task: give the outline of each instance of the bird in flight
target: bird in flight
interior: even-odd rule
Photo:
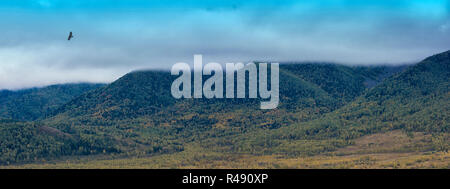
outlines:
[[[70,32],[68,39],[68,40],[72,40],[70,39],[73,38],[72,32]]]

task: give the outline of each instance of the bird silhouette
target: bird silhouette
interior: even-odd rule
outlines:
[[[74,37],[71,31],[68,38],[68,40],[72,40],[70,39]]]

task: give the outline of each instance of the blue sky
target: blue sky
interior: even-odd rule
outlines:
[[[205,62],[245,62],[254,60],[273,61],[323,61],[347,64],[395,64],[416,62],[430,55],[450,49],[450,0],[307,0],[301,1],[277,0],[249,0],[245,1],[229,0],[179,0],[175,1],[163,0],[0,0],[0,89],[14,89],[60,83],[88,81],[89,82],[110,82],[130,71],[140,69],[167,69],[177,62],[193,62],[193,54],[203,54]],[[68,43],[67,38],[69,31],[73,31],[75,38]]]

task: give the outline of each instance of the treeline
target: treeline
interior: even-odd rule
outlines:
[[[149,139],[145,139],[133,141],[133,136],[126,132],[109,132],[110,130],[101,127],[80,129],[66,128],[67,134],[64,130],[64,126],[60,126],[62,130],[51,127],[44,126],[40,122],[32,123],[19,122],[8,120],[0,120],[0,165],[5,165],[22,162],[20,163],[50,160],[64,156],[84,155],[105,154],[112,154],[143,155],[157,153],[169,153],[183,150],[182,145],[172,145],[162,142]],[[122,140],[118,139],[122,135],[130,141]]]

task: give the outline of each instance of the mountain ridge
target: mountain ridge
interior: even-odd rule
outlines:
[[[85,92],[106,85],[104,84],[80,83],[75,83],[71,84],[60,84],[43,87],[38,87],[13,91],[9,90],[0,90],[0,119],[12,119],[29,121],[42,118],[50,114],[60,106],[77,96]]]
[[[407,147],[410,153],[422,150],[448,150],[448,113],[450,109],[449,85],[450,59],[447,52],[426,58],[418,64],[407,67],[353,67],[324,64],[319,65],[305,64],[280,65],[280,106],[273,110],[260,110],[258,105],[259,99],[174,99],[170,94],[170,85],[174,78],[169,72],[155,71],[141,71],[129,73],[108,85],[99,87],[77,96],[55,110],[53,114],[41,120],[28,123],[0,121],[1,137],[11,141],[0,148],[1,157],[9,162],[31,162],[45,158],[48,151],[52,151],[52,159],[65,155],[87,155],[102,154],[109,157],[134,157],[178,154],[184,150],[225,155],[234,154],[245,154],[254,156],[267,155],[280,155],[288,157],[310,156],[333,153],[339,149],[353,144],[355,140],[367,135],[400,130],[413,133],[422,132],[433,137],[431,141],[425,141],[418,146]],[[42,151],[29,151],[19,142],[23,137],[30,145],[45,144]],[[21,135],[22,130],[26,133],[40,133],[36,136],[31,134]],[[13,132],[15,137],[11,138],[7,132]],[[15,145],[16,151],[7,147]],[[440,146],[436,146],[436,141],[441,141]],[[366,84],[371,79],[371,85]]]

